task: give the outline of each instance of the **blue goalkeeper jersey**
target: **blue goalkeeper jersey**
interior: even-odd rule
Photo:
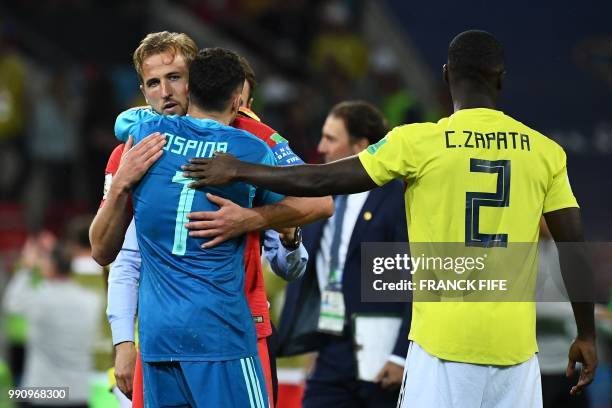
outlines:
[[[134,215],[142,259],[141,279],[139,293],[139,338],[143,361],[216,361],[243,358],[257,354],[255,329],[244,293],[244,237],[229,240],[210,249],[200,248],[206,240],[189,237],[184,225],[188,220],[185,215],[194,211],[214,211],[219,208],[205,198],[207,192],[226,198],[243,207],[252,207],[253,203],[268,204],[280,201],[284,197],[244,183],[234,183],[222,186],[194,190],[186,186],[193,180],[184,178],[179,167],[194,157],[210,157],[217,151],[231,153],[239,159],[248,162],[275,165],[274,155],[266,144],[247,132],[204,119],[141,113],[139,119],[123,130],[134,136],[135,144],[156,130],[166,135],[167,141],[162,157],[153,165],[132,192]]]

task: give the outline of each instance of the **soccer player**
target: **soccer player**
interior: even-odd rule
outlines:
[[[189,181],[180,176],[179,163],[187,157],[208,157],[218,150],[233,152],[248,161],[275,164],[274,155],[266,144],[249,133],[227,126],[233,121],[238,110],[244,79],[244,72],[236,55],[229,50],[209,49],[199,53],[191,64],[189,76],[189,117],[163,116],[151,113],[129,128],[135,143],[124,155],[103,208],[125,207],[130,189],[133,193],[134,217],[142,259],[142,276],[140,286],[139,334],[143,367],[145,406],[188,405],[195,406],[262,406],[267,404],[267,394],[258,357],[254,326],[243,294],[244,276],[244,237],[226,241],[210,249],[201,249],[205,240],[189,238],[184,224],[191,209],[210,210],[214,207],[205,194],[185,187]],[[210,191],[247,207],[256,202],[269,203],[278,201],[283,197],[240,183]],[[124,217],[124,223],[115,226],[124,233],[130,218]]]
[[[502,47],[493,35],[473,29],[460,34],[451,41],[443,73],[453,98],[454,114],[435,123],[412,124],[395,128],[382,140],[356,156],[329,164],[274,168],[244,163],[224,154],[212,159],[196,159],[184,167],[184,177],[201,178],[190,187],[243,181],[286,194],[316,195],[333,193],[342,194],[364,191],[398,178],[407,180],[406,213],[411,242],[452,242],[489,251],[492,258],[513,243],[536,243],[542,213],[556,242],[581,242],[583,238],[579,208],[568,181],[565,152],[553,141],[495,108],[502,87],[505,65]],[[538,407],[542,405],[541,385],[536,356],[535,307],[534,302],[419,302],[413,302],[412,328],[409,337],[412,341],[407,357],[399,407]],[[568,376],[574,373],[576,361],[582,363],[580,377],[569,393],[580,393],[593,379],[597,365],[593,303],[571,301],[579,334],[569,350]],[[566,247],[560,261],[565,280],[575,271],[568,266],[571,259],[585,260],[582,251]],[[588,262],[581,262],[581,277],[588,277]]]
[[[148,34],[134,54],[134,63],[140,79],[142,91],[153,112],[163,114],[184,114],[188,104],[186,84],[189,64],[197,51],[196,43],[184,34],[161,32]],[[121,252],[112,267],[109,279],[109,299],[108,312],[116,351],[115,374],[120,388],[130,394],[136,356],[133,331],[137,297],[140,260],[134,229],[130,227]],[[277,222],[296,225],[313,221],[322,217],[329,216],[332,208],[330,199],[308,199],[287,197],[278,204],[251,209],[239,207],[230,201],[211,195],[211,199],[222,208],[217,212],[195,212],[191,214],[192,220],[188,227],[197,229],[214,225],[214,229],[193,230],[193,235],[203,237],[236,235],[246,230],[265,228]],[[272,385],[274,374],[271,366],[273,357],[268,357],[266,342],[272,332],[261,267],[259,233],[255,231],[249,234],[245,248],[245,263],[246,269],[245,290],[253,318],[256,324],[260,354],[270,396],[274,395]],[[274,271],[286,279],[296,279],[302,271],[308,256],[297,240],[290,235],[279,241],[275,231],[266,231],[264,245],[266,255]],[[250,110],[242,108],[232,126],[247,130],[265,141],[274,151],[280,165],[301,163],[300,159],[293,154],[287,142],[272,129],[256,120],[251,119],[254,115]],[[117,129],[117,135],[127,139],[127,130],[140,116],[150,114],[150,110],[131,110],[119,116]],[[242,98],[243,103],[252,101],[251,93],[256,85],[254,75],[245,59],[241,58],[246,77]],[[107,189],[118,166],[124,148],[120,144],[112,154],[106,172]],[[134,405],[138,405],[140,397],[135,388]],[[139,379],[136,378],[134,383],[138,389]]]

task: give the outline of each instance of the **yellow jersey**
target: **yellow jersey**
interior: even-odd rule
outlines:
[[[543,213],[578,206],[568,180],[565,153],[559,145],[543,135],[497,110],[478,108],[460,110],[436,123],[419,123],[396,127],[381,140],[358,155],[363,167],[375,183],[381,185],[399,177],[407,182],[405,200],[408,229],[411,243],[461,243],[467,247],[480,247],[485,251],[503,251],[510,243],[537,243],[539,234],[539,222]],[[513,365],[529,360],[537,350],[535,331],[535,304],[530,302],[424,302],[414,301],[412,325],[409,337],[430,354],[444,360],[491,365]]]

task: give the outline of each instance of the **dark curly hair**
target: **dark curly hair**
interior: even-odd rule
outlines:
[[[196,56],[190,65],[189,80],[189,89],[190,103],[194,103],[198,107],[208,111],[222,112],[225,111],[233,93],[237,91],[240,92],[244,83],[245,77],[245,73],[239,58],[237,54],[230,50],[219,48],[207,48],[200,51]]]
[[[334,116],[343,120],[352,143],[362,138],[366,138],[370,144],[374,144],[386,135],[388,129],[386,121],[381,112],[374,106],[367,102],[358,100],[340,102],[332,108],[330,115]]]

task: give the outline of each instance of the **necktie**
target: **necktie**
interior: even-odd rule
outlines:
[[[347,195],[338,195],[335,199],[335,206],[334,227],[332,243],[330,253],[330,282],[338,281],[339,284],[340,279],[337,279],[339,260],[339,252],[342,235],[342,231],[343,221],[347,205]]]

